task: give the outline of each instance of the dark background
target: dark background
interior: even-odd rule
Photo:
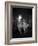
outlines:
[[[12,37],[15,38],[23,38],[28,37],[32,37],[32,7],[31,9],[27,8],[12,8],[12,13],[13,11],[12,16],[13,17],[12,20],[13,20],[12,25]],[[27,33],[23,34],[21,34],[19,33],[16,23],[17,25],[17,20],[16,19],[20,13],[21,15],[22,13],[22,17],[26,20],[28,21],[26,22],[30,25],[27,29]],[[23,29],[22,28],[22,30],[23,30]]]

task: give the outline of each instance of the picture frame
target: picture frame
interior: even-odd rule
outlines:
[[[5,44],[11,45],[10,44],[21,44],[22,43],[23,44],[23,43],[34,43],[37,42],[37,4],[36,3],[10,2],[10,1],[7,1],[5,2]],[[26,11],[28,11],[29,16],[30,14],[31,13],[32,16],[32,22],[31,23],[32,23],[32,34],[31,35],[32,35],[32,37],[22,37],[22,38],[19,38],[19,35],[18,38],[14,38],[14,37],[12,38],[12,29],[13,27],[12,27],[12,21],[14,20],[12,19],[13,17],[11,15],[16,14],[16,12],[15,11],[12,11],[12,8],[14,9],[14,8],[21,8],[22,9],[23,8],[31,9],[31,10],[29,10],[29,11],[27,10]],[[17,11],[17,14],[19,10],[18,11],[16,10]],[[31,11],[30,13],[29,11]],[[22,11],[20,10],[20,11]],[[23,13],[23,12],[22,13]]]

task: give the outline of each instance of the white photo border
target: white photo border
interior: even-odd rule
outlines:
[[[6,26],[5,31],[5,43],[8,44],[14,44],[23,43],[26,42],[24,43],[28,43],[32,42],[30,43],[38,41],[37,40],[36,36],[37,30],[37,4],[26,3],[22,3],[18,2],[20,3],[16,2],[6,2],[5,5],[5,12],[6,10],[5,15],[5,20],[6,18],[5,23],[5,28]],[[18,7],[22,6],[26,7],[24,6],[29,7],[31,7],[29,8],[33,7],[32,10],[32,38],[12,38],[11,35],[12,35],[11,31],[12,33],[11,28],[12,30],[11,23],[11,6],[20,6]]]

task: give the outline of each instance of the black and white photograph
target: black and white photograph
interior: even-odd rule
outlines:
[[[15,38],[21,38],[32,37],[32,8],[28,9],[30,8],[12,8],[13,15],[12,13],[13,20],[12,18],[13,21],[12,22],[13,27],[12,25],[13,28],[12,29],[12,37]]]
[[[5,5],[5,43],[8,44],[15,44],[28,43],[33,43],[37,42],[37,4],[33,3],[29,3],[17,2],[6,2]]]

